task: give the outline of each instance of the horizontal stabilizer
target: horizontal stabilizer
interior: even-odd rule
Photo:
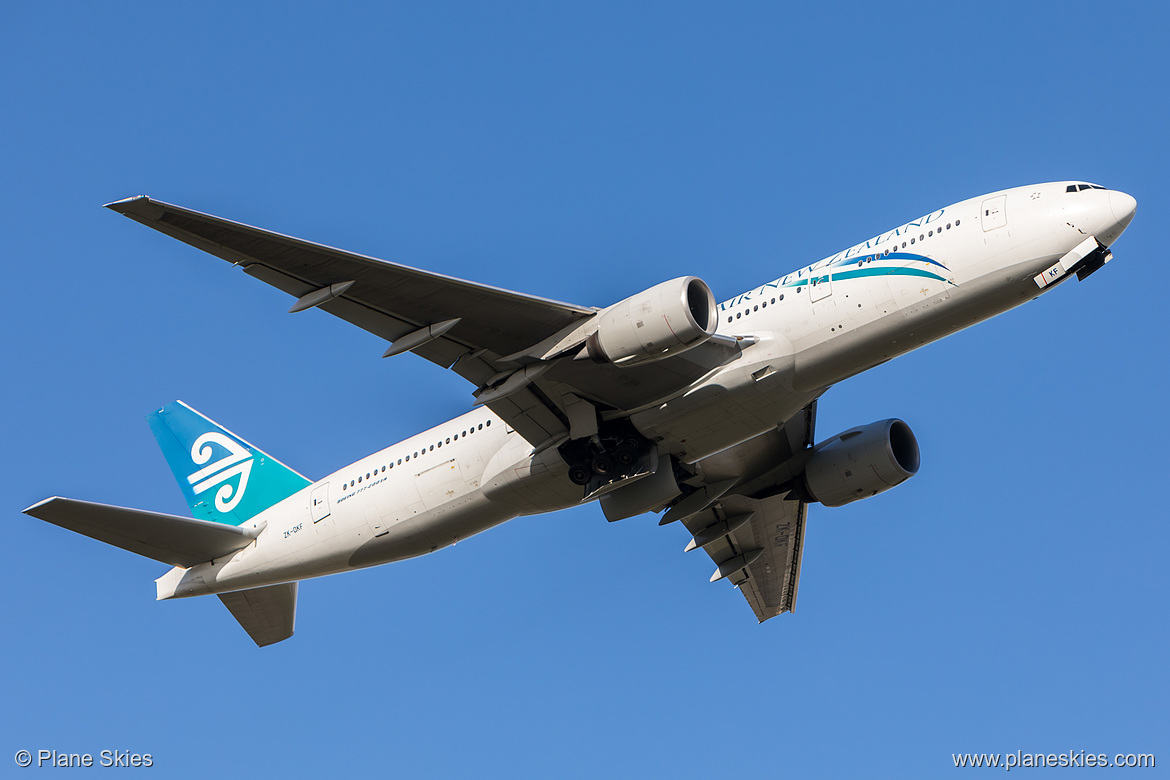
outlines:
[[[298,583],[294,582],[227,593],[218,595],[221,600],[257,645],[261,647],[275,643],[291,637],[294,632]]]
[[[259,531],[167,514],[58,497],[53,497],[27,508],[24,513],[89,537],[153,559],[176,566],[186,567],[225,556],[250,544]]]

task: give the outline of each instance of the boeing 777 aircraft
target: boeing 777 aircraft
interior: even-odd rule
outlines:
[[[1082,182],[1058,182],[1003,190],[947,206],[718,304],[709,286],[694,276],[674,279],[602,309],[553,301],[423,271],[280,235],[143,197],[108,204],[118,213],[228,261],[295,298],[290,313],[318,307],[390,342],[384,357],[412,352],[466,378],[474,386],[475,410],[312,481],[178,400],[152,412],[147,418],[195,518],[52,497],[25,510],[27,514],[174,566],[156,582],[159,600],[215,593],[260,647],[293,634],[298,581],[427,554],[518,516],[554,511],[596,499],[610,522],[655,511],[663,524],[680,521],[693,536],[686,551],[702,549],[715,563],[711,581],[726,579],[742,592],[759,622],[795,608],[808,504],[839,506],[889,490],[917,473],[919,446],[908,424],[895,418],[863,425],[815,442],[816,400],[834,383],[1037,297],[1075,275],[1082,281],[1111,259],[1110,247],[1132,221],[1137,201],[1125,193]]]

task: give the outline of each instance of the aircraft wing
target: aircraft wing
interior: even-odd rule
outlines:
[[[791,482],[802,470],[814,437],[816,406],[815,401],[766,437],[771,437],[776,467],[759,478],[733,487],[698,513],[682,518],[683,525],[691,532],[693,539],[687,551],[702,547],[717,566],[711,580],[728,579],[743,593],[759,622],[794,610],[799,582],[808,506],[806,502],[791,495]]]
[[[750,519],[730,532],[721,534],[704,548],[717,567],[714,579],[728,578],[742,592],[760,622],[794,609],[798,587],[808,505],[798,500],[787,500],[781,495],[760,500],[734,495],[721,500],[718,520],[715,512],[704,512],[683,522],[696,537],[706,529],[726,520],[750,515]]]
[[[629,410],[684,388],[729,358],[736,348],[720,339],[649,365],[624,367],[574,360],[568,355],[542,362],[538,348],[593,315],[598,309],[554,301],[436,274],[286,236],[140,196],[111,203],[107,207],[156,230],[242,267],[245,272],[297,298],[290,312],[318,307],[394,344],[387,353],[411,351],[468,379],[483,392],[521,371],[520,389],[503,395],[494,392],[485,403],[534,445],[568,432],[567,405],[575,394],[604,409]]]

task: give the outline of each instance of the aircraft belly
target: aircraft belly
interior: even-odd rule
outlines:
[[[861,327],[844,329],[840,334],[834,334],[832,338],[811,343],[797,353],[793,385],[799,391],[812,392],[838,382],[847,377],[885,361],[896,355],[919,346],[924,342],[917,338],[912,326],[899,308],[894,305],[888,313],[883,313]]]
[[[792,388],[792,356],[785,350],[759,356],[751,362],[717,376],[703,386],[654,408],[632,415],[631,420],[645,435],[660,442],[660,450],[671,452],[684,462],[692,463],[759,435],[791,417],[811,400],[811,395]]]
[[[482,483],[484,495],[493,502],[510,507],[515,514],[531,514],[558,510],[577,504],[581,499],[581,488],[568,479],[568,466],[556,447],[549,447],[535,453],[527,442],[519,437],[514,437],[491,458],[483,474]]]
[[[407,559],[429,553],[470,537],[516,516],[512,509],[488,500],[480,490],[451,502],[440,510],[429,510],[418,516],[411,525],[392,529],[384,535],[364,541],[346,560],[346,568],[358,568]]]

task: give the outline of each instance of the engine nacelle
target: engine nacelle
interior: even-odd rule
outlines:
[[[713,335],[717,326],[718,314],[713,293],[707,284],[696,277],[682,277],[658,285],[609,307],[597,315],[597,328],[588,338],[586,343],[589,357],[596,362],[607,362],[619,365],[631,365],[649,362],[698,346]]]
[[[889,419],[850,429],[816,446],[805,470],[805,484],[813,497],[826,506],[840,506],[881,493],[905,481],[917,473],[920,463],[920,454],[917,441],[909,426],[901,420]]]

